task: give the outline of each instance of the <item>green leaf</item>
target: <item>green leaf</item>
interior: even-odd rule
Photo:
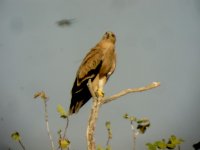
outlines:
[[[137,121],[138,124],[137,129],[139,129],[139,131],[143,134],[144,134],[148,126],[149,128],[150,124],[150,121],[149,120],[145,118],[146,119],[141,119]]]
[[[156,141],[155,144],[156,145],[158,149],[166,149],[167,145],[165,142],[165,140],[161,140],[163,141]]]
[[[175,149],[176,147],[176,145],[171,143],[168,143],[167,146],[168,149]]]
[[[147,143],[146,145],[148,148],[148,150],[156,150],[156,145],[151,143]]]
[[[124,119],[128,119],[129,117],[129,116],[126,112],[123,116]]]
[[[17,132],[15,132],[11,134],[11,138],[15,141],[20,141],[21,138],[19,133]]]
[[[60,117],[65,119],[66,117],[67,119],[68,115],[67,113],[62,106],[63,105],[58,104],[57,107],[57,111],[60,115]]]
[[[175,135],[171,135],[170,140],[169,138],[169,143],[171,143],[175,145],[179,145],[184,141],[182,139],[178,139]]]
[[[144,118],[137,120],[137,123],[144,126],[150,126],[150,123],[149,119],[145,118]]]
[[[132,116],[130,116],[129,119],[131,121],[136,121],[138,119],[136,117]]]
[[[175,135],[171,135],[171,138],[170,136],[169,140],[167,144],[167,148],[170,149],[175,149],[177,145],[179,145],[184,141],[182,139],[178,139]]]
[[[111,150],[111,146],[109,145],[108,144],[105,150]]]
[[[140,133],[144,134],[146,130],[146,127],[144,126],[138,125],[137,128],[138,129]]]
[[[110,121],[106,121],[105,125],[108,130],[112,129],[111,128],[111,125]]]
[[[70,143],[71,142],[67,139],[59,139],[59,145],[61,149],[67,149],[69,147]]]
[[[100,146],[102,145],[98,145],[97,148],[97,150],[105,150]]]

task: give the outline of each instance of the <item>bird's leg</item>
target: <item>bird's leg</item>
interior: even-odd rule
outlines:
[[[98,97],[104,97],[104,93],[103,89],[99,88],[98,87],[97,93]]]
[[[106,82],[106,77],[102,77],[104,78],[99,79],[99,83],[97,91],[97,96],[102,97],[104,97],[104,93],[103,88]]]

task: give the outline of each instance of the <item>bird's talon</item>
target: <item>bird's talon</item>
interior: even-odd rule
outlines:
[[[102,97],[104,97],[104,92],[100,89],[98,89],[97,92],[97,96]]]

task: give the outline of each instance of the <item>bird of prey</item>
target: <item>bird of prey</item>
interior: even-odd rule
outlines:
[[[91,98],[91,94],[88,88],[87,84],[89,80],[90,79],[91,79],[92,85],[94,92],[98,96],[104,96],[103,88],[107,81],[114,71],[116,66],[116,59],[115,46],[116,38],[114,33],[112,32],[106,32],[103,36],[101,40],[89,51],[83,60],[76,74],[76,78],[73,85],[71,93],[72,95],[71,102],[69,110],[69,114],[77,113],[82,106]]]

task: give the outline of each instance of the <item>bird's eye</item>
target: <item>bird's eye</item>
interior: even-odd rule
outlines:
[[[116,36],[113,34],[110,35],[114,38]]]

